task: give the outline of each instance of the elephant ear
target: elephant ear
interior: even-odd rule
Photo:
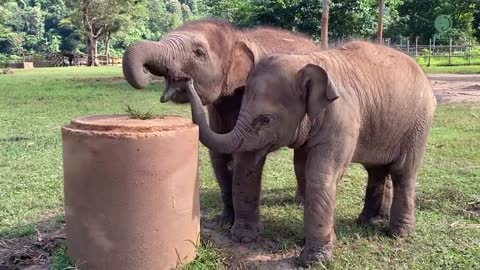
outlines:
[[[255,63],[255,56],[253,51],[244,41],[240,41],[235,44],[231,55],[232,59],[228,72],[227,77],[227,89],[232,91],[237,88],[245,85],[249,74]]]
[[[327,108],[327,106],[340,97],[338,90],[325,69],[317,65],[312,64],[308,64],[298,72],[297,82],[305,99],[305,108],[308,116],[312,121],[317,118],[320,113]]]

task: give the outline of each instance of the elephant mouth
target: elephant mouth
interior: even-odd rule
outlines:
[[[173,78],[170,76],[166,75],[165,78],[166,83],[166,87],[160,99],[160,103],[165,103],[171,101],[171,100],[176,98],[176,96],[182,97],[186,97],[187,95],[187,88],[186,90],[187,85],[186,83],[189,78],[187,77],[177,77]]]
[[[268,145],[261,149],[257,151],[255,151],[255,155],[254,159],[255,165],[256,166],[262,161],[264,157],[265,157],[270,153],[278,150],[282,147],[272,144],[268,144]]]

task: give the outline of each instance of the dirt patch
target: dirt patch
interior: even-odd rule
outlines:
[[[432,83],[433,90],[439,104],[458,103],[480,103],[480,75],[468,75],[446,74],[430,74],[428,76]]]
[[[114,77],[109,77],[89,78],[81,78],[75,79],[75,81],[83,83],[108,83],[125,82],[126,80],[124,76],[116,76]],[[150,82],[154,83],[158,82],[162,83],[165,81],[163,77],[156,76],[154,75],[150,75]]]
[[[47,270],[51,268],[52,260],[52,255],[54,251],[61,247],[65,240],[64,224],[54,224],[50,223],[36,226],[35,233],[34,235],[16,238],[0,239],[0,270],[15,270],[19,269],[28,270]]]
[[[75,79],[75,81],[83,83],[108,83],[121,82],[126,81],[124,77],[122,76],[118,76],[114,77],[109,77],[91,78],[81,78]]]
[[[466,218],[480,221],[480,201],[474,201],[472,202],[468,202],[465,207],[465,208],[461,210],[462,215]]]
[[[456,205],[462,205],[466,200],[465,196],[462,191],[455,188],[450,187],[446,187],[432,192],[417,192],[416,197],[416,207],[421,210],[431,210],[435,208],[441,202],[447,201],[452,203]]]
[[[31,138],[29,138],[21,136],[12,136],[14,137],[0,138],[0,142],[18,142],[31,140]]]
[[[249,244],[240,244],[235,242],[228,237],[228,233],[219,231],[217,223],[202,220],[202,231],[204,236],[215,246],[222,250],[222,255],[225,257],[223,261],[225,269],[251,269],[272,270],[280,269],[284,270],[291,269],[299,269],[296,262],[296,259],[299,254],[299,249],[278,252],[278,244],[269,240],[259,239],[257,242]]]
[[[235,242],[228,237],[228,233],[224,231],[220,231],[219,226],[214,222],[202,220],[202,233],[213,245],[221,250],[223,258],[222,262],[225,269],[240,270],[254,270],[299,269],[296,262],[300,250],[298,248],[287,251],[279,251],[278,244],[272,241],[261,239],[254,243],[248,244],[240,244]],[[51,269],[53,256],[54,251],[61,247],[66,242],[65,229],[64,224],[56,224],[40,225],[35,229],[36,233],[34,235],[16,238],[0,239],[0,270],[46,270]]]

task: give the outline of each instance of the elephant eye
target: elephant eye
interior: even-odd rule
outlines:
[[[202,47],[199,47],[195,48],[193,52],[194,52],[195,56],[200,57],[204,57],[206,56],[206,52]]]
[[[269,115],[262,115],[260,116],[254,121],[258,124],[262,126],[267,126],[271,124],[272,122],[272,117]]]

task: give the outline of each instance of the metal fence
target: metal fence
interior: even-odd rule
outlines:
[[[412,43],[407,39],[400,39],[401,43],[391,43],[391,39],[384,39],[384,45],[385,45],[398,50],[412,57],[420,64],[426,66],[445,66],[468,65],[480,65],[480,45],[474,45],[470,42],[467,44],[450,39],[448,45],[440,44],[442,45],[437,44],[435,39],[430,40],[429,44],[418,44],[418,38]],[[351,39],[337,39],[330,42],[330,47],[336,47],[350,40]],[[369,40],[367,41],[376,42],[373,40]]]
[[[384,45],[389,46],[402,52],[414,58],[420,65],[427,66],[441,66],[480,65],[480,45],[462,44],[451,39],[448,45],[437,45],[435,39],[431,39],[428,45],[418,43],[418,38],[412,43],[407,39],[403,39],[400,44],[393,44],[388,38],[384,40]],[[24,57],[24,61],[33,63],[35,67],[73,66],[80,66],[89,64],[88,57],[84,54],[77,54],[62,52],[59,53],[28,55]],[[107,62],[107,57],[100,54],[97,58],[97,65],[116,65],[121,64],[121,58],[115,57],[109,57]],[[339,46],[347,42],[352,39],[338,39],[331,40],[329,45],[331,48]],[[0,67],[13,66],[18,65],[21,61],[0,63]],[[374,42],[372,39],[368,41]]]
[[[58,52],[60,53],[36,54],[32,54],[23,56],[21,60],[13,61],[0,62],[0,67],[11,67],[16,68],[21,66],[22,62],[26,62],[33,63],[33,67],[57,67],[80,66],[84,66],[88,65],[89,61],[89,57],[84,54],[65,52]],[[104,55],[98,55],[96,59],[97,65],[116,65],[121,64],[121,58],[117,57],[109,56],[108,58]]]

